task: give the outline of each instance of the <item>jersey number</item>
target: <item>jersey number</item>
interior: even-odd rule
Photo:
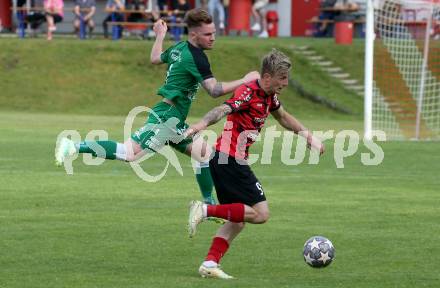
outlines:
[[[259,191],[260,191],[260,195],[263,195],[264,193],[262,186],[259,182],[256,182],[256,186]]]

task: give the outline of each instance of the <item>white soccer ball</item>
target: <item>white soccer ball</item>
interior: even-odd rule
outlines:
[[[322,268],[327,266],[331,264],[335,257],[335,248],[330,240],[322,236],[313,236],[305,242],[304,247],[303,254],[305,262],[312,267],[317,268]]]

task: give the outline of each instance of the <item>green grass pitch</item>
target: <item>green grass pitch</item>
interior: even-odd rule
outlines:
[[[82,287],[313,287],[439,287],[440,247],[439,243],[440,219],[439,173],[440,169],[439,144],[434,142],[394,142],[380,143],[386,156],[380,166],[362,166],[359,153],[368,151],[363,147],[354,155],[345,160],[345,169],[337,169],[333,157],[333,141],[327,141],[327,152],[317,165],[284,166],[279,155],[280,143],[276,142],[272,165],[254,165],[253,169],[265,188],[271,211],[271,219],[265,225],[249,225],[233,244],[222,263],[224,270],[237,278],[231,282],[203,279],[198,276],[197,269],[206,253],[217,224],[203,222],[195,239],[189,239],[186,234],[187,202],[200,197],[188,159],[181,156],[185,176],[179,176],[172,167],[165,178],[157,183],[147,183],[140,180],[126,163],[106,161],[102,166],[85,166],[79,157],[74,163],[74,175],[66,175],[62,169],[54,166],[53,153],[56,137],[63,129],[77,129],[83,138],[90,129],[105,129],[113,139],[122,140],[123,116],[86,116],[15,112],[1,112],[0,118],[0,287]],[[331,239],[336,248],[336,261],[324,269],[311,269],[302,260],[302,245],[312,235],[323,235]],[[327,121],[305,121],[313,129],[338,129],[362,126],[362,122]],[[142,167],[150,173],[159,171],[165,163],[161,157],[155,157]],[[258,144],[252,150],[255,154],[263,148]]]

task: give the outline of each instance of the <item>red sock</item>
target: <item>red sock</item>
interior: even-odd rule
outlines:
[[[222,258],[228,249],[229,248],[229,244],[226,239],[219,237],[214,237],[211,246],[207,255],[205,259],[205,261],[213,261],[217,263],[219,263],[221,258]]]
[[[207,205],[207,217],[211,216],[219,218],[225,219],[232,222],[239,223],[244,221],[244,213],[245,209],[244,204],[238,203],[233,203],[233,204],[211,205]]]

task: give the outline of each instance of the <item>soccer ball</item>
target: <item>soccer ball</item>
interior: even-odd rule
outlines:
[[[322,268],[327,266],[334,260],[335,256],[335,249],[331,241],[326,238],[322,236],[313,236],[305,242],[304,247],[303,254],[305,262],[312,267],[317,268]]]

